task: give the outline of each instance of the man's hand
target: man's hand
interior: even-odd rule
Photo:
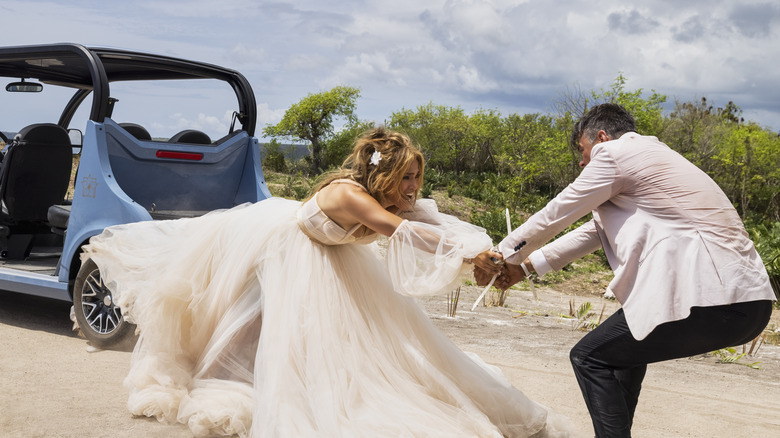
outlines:
[[[503,291],[525,278],[525,275],[520,265],[505,263],[502,268],[501,273],[494,283],[494,287],[495,287]]]

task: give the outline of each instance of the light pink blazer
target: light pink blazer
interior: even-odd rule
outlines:
[[[543,208],[501,242],[499,248],[510,263],[519,263],[538,247],[551,268],[557,270],[574,260],[602,247],[615,274],[608,288],[622,305],[631,334],[638,340],[644,339],[658,324],[687,318],[693,306],[710,306],[749,301],[775,299],[765,268],[736,211],[723,192],[709,176],[656,138],[631,132],[615,140],[595,145],[591,152],[591,159],[578,178]],[[594,219],[543,247],[553,237],[591,211]],[[516,246],[524,241],[524,245],[516,251]]]

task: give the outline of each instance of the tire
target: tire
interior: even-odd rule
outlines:
[[[111,292],[103,283],[98,267],[90,258],[82,263],[74,283],[74,313],[81,332],[86,339],[95,347],[105,349],[122,345],[135,337],[136,326],[126,321],[122,316],[120,308],[114,304]]]

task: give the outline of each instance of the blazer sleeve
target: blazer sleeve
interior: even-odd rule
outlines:
[[[554,270],[559,270],[571,262],[593,252],[602,247],[602,244],[596,228],[595,222],[592,218],[590,221],[541,248],[541,251],[550,267]]]
[[[607,143],[600,143],[594,147],[590,162],[576,179],[542,209],[533,215],[523,224],[508,235],[499,245],[499,249],[507,262],[519,265],[533,251],[540,248],[552,238],[614,196],[621,191],[623,183],[618,165],[603,145]],[[573,236],[568,243],[573,243],[577,236]],[[582,252],[578,249],[571,254]],[[592,242],[587,245],[593,246]]]

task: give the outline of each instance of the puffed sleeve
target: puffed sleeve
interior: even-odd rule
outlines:
[[[415,205],[415,214],[404,214],[405,219],[389,239],[385,261],[396,292],[411,296],[433,295],[451,290],[466,276],[471,272],[472,265],[464,263],[464,259],[469,259],[490,248],[493,243],[483,228],[459,220],[455,217],[438,212],[434,204],[424,203],[424,205]]]

